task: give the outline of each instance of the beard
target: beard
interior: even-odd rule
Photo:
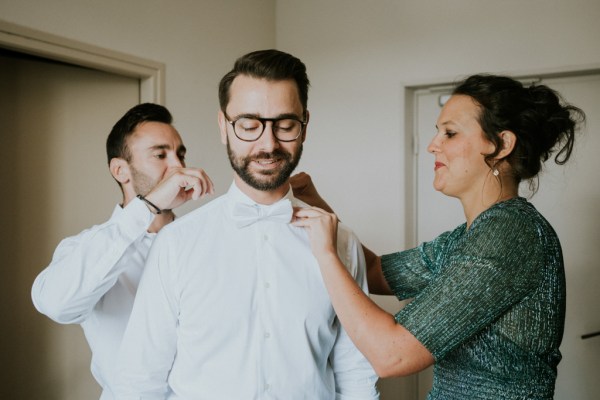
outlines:
[[[278,148],[269,153],[263,152],[253,155],[244,157],[236,155],[231,148],[228,139],[227,144],[227,151],[232,168],[243,181],[251,187],[257,190],[264,191],[271,191],[280,187],[288,180],[300,161],[303,148],[301,143],[297,151],[294,155]],[[250,162],[262,159],[274,159],[282,163],[282,166],[276,170],[262,171],[252,173],[249,168]]]
[[[134,188],[136,194],[141,194],[139,195],[145,196],[155,187],[158,182],[159,181],[150,177],[150,176],[130,165],[130,169],[132,177],[133,188]]]

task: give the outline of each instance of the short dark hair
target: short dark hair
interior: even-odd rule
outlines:
[[[455,87],[453,94],[470,96],[480,108],[479,122],[487,139],[495,145],[494,153],[485,155],[486,163],[492,167],[493,160],[502,148],[502,139],[498,134],[506,130],[513,132],[517,138],[514,150],[505,159],[512,168],[512,173],[517,182],[524,180],[530,180],[532,190],[536,190],[534,179],[540,171],[544,162],[556,152],[555,163],[562,165],[570,158],[574,146],[575,132],[579,125],[585,121],[585,113],[580,109],[564,102],[559,93],[544,85],[531,84],[528,88],[515,79],[505,76],[478,74],[467,78]]]
[[[107,139],[106,146],[108,164],[114,158],[121,158],[131,162],[131,154],[127,145],[127,139],[142,122],[159,122],[167,124],[172,124],[173,119],[171,113],[162,105],[151,103],[144,103],[135,106],[126,112],[116,123],[113,127]]]
[[[221,80],[219,86],[219,96],[220,108],[224,113],[230,98],[230,87],[234,79],[239,75],[246,75],[255,78],[262,78],[273,81],[278,81],[292,79],[296,82],[301,103],[305,113],[307,108],[309,81],[304,63],[297,58],[287,53],[277,50],[272,49],[251,52],[237,59],[232,70],[225,75]]]

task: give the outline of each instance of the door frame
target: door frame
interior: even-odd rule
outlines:
[[[418,229],[417,213],[418,209],[417,194],[418,174],[417,163],[419,145],[417,127],[417,94],[419,90],[444,91],[453,87],[456,82],[471,74],[466,74],[458,77],[411,83],[403,85],[404,92],[403,94],[405,107],[404,134],[405,163],[404,167],[405,187],[405,248],[417,247]],[[536,81],[543,79],[566,77],[575,77],[593,74],[600,74],[600,64],[591,64],[552,69],[547,69],[507,72],[498,72],[499,75],[507,75],[521,81]]]
[[[19,52],[79,66],[90,68],[123,76],[140,79],[140,102],[149,102],[164,104],[165,100],[165,64],[73,40],[0,20],[0,47]]]

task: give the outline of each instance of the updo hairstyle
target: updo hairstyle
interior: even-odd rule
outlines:
[[[542,168],[543,163],[556,152],[555,163],[562,165],[570,158],[574,146],[575,134],[579,124],[585,122],[585,115],[582,110],[563,101],[559,93],[544,85],[533,84],[528,87],[510,77],[480,74],[471,76],[458,84],[453,91],[453,95],[465,95],[471,97],[480,108],[479,122],[487,139],[495,145],[494,152],[485,156],[486,162],[492,169],[498,161],[494,160],[503,145],[500,133],[506,130],[513,132],[516,136],[516,142],[513,151],[503,159],[511,166],[510,171],[517,183],[529,179],[534,192],[536,187],[534,180]]]

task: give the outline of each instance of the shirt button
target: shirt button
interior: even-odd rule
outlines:
[[[264,236],[263,234],[263,239],[265,242],[269,240],[269,236],[265,234]]]
[[[271,386],[270,384],[265,384],[265,390],[268,391],[270,390]]]
[[[264,287],[268,289],[269,287],[270,289],[270,285],[271,286],[269,282],[265,282],[264,285]]]
[[[268,332],[264,334],[264,337],[268,339],[269,337],[270,339],[270,333]]]

